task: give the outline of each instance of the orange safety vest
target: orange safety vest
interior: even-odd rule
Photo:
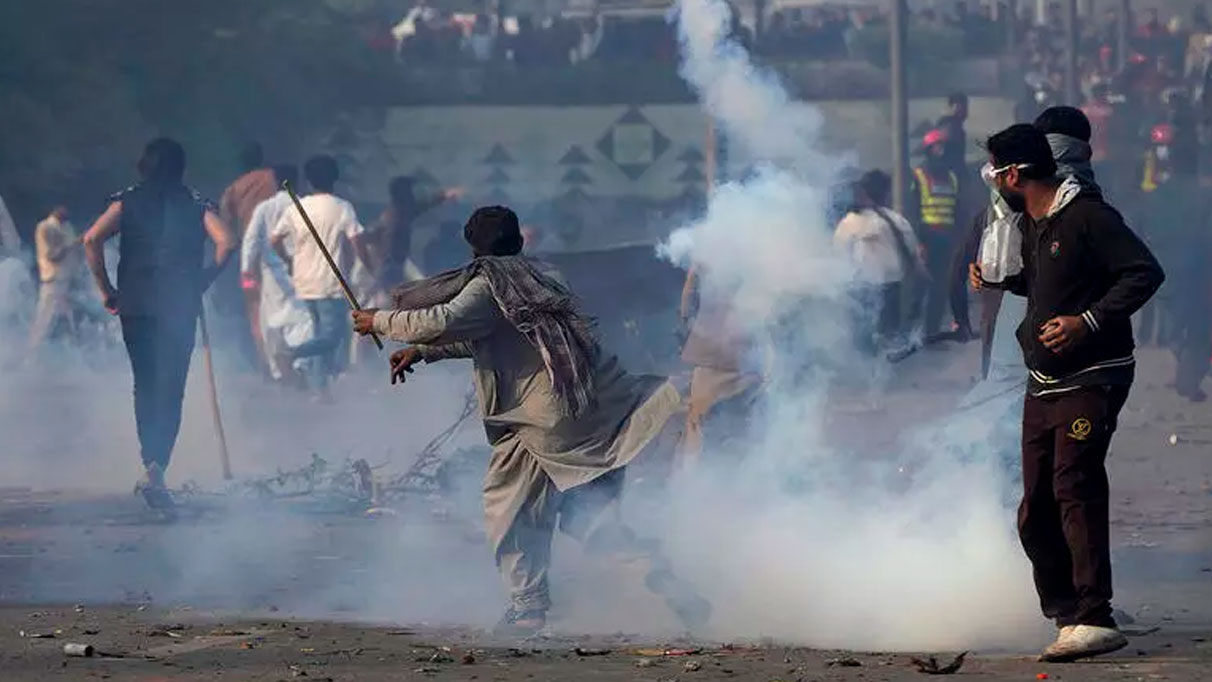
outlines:
[[[956,223],[956,208],[958,200],[958,179],[954,172],[948,172],[946,178],[941,180],[930,177],[921,167],[913,169],[920,193],[921,222],[930,229],[943,230],[953,229]]]

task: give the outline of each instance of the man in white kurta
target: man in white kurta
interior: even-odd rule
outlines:
[[[264,351],[271,376],[277,381],[291,373],[291,351],[312,337],[313,323],[309,312],[296,297],[287,264],[269,244],[270,233],[288,211],[294,210],[289,194],[283,190],[258,204],[253,211],[242,239],[241,260],[242,279],[247,282],[256,281],[260,289],[259,322],[264,343]],[[277,177],[295,182],[296,171],[291,167],[274,168]],[[288,251],[293,248],[292,244],[285,247]]]
[[[478,258],[465,271],[466,284],[446,302],[423,308],[355,313],[355,330],[364,333],[372,331],[413,345],[393,355],[393,380],[417,362],[469,357],[474,362],[474,378],[487,436],[494,450],[484,482],[485,522],[498,564],[510,588],[512,604],[504,623],[525,628],[542,627],[549,604],[547,578],[551,541],[556,527],[586,543],[587,549],[645,554],[652,562],[647,581],[685,621],[704,621],[710,606],[672,578],[666,566],[650,552],[640,552],[634,534],[622,524],[617,513],[624,467],[655,441],[679,406],[679,394],[667,380],[626,374],[614,356],[594,348],[588,370],[592,394],[586,408],[570,415],[553,381],[551,353],[542,351],[507,316],[501,301],[508,301],[513,282],[502,280],[502,266],[529,268],[531,262],[515,255],[522,249],[516,218],[510,210],[493,206],[489,219],[477,221],[488,209],[478,210],[464,231]],[[506,233],[506,239],[478,239],[480,229]]]

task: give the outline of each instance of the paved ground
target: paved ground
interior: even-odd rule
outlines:
[[[94,420],[70,434],[71,447],[58,451],[28,440],[18,454],[34,452],[53,464],[28,480],[29,460],[24,458],[0,488],[0,672],[1,680],[292,680],[448,679],[510,681],[587,679],[666,680],[917,680],[908,653],[837,652],[785,646],[827,643],[830,628],[850,629],[844,641],[862,641],[862,621],[872,617],[860,593],[839,595],[817,613],[805,607],[802,618],[819,621],[801,637],[763,639],[767,632],[790,632],[775,602],[761,607],[763,581],[778,584],[782,567],[767,561],[751,571],[750,582],[712,595],[725,623],[694,638],[682,634],[660,606],[610,572],[559,544],[553,582],[560,603],[547,636],[529,641],[501,641],[486,632],[502,606],[501,591],[475,522],[473,493],[445,503],[438,517],[430,500],[419,500],[398,518],[377,521],[294,505],[226,506],[169,525],[159,523],[117,485],[111,471],[104,424]],[[1111,462],[1118,605],[1133,617],[1131,646],[1119,654],[1089,663],[1051,667],[1034,662],[1033,654],[1048,629],[1021,603],[1028,620],[1019,633],[1012,621],[1004,641],[982,635],[960,674],[998,681],[1036,679],[1041,673],[1060,680],[1205,680],[1212,673],[1212,408],[1186,404],[1165,387],[1171,360],[1163,353],[1145,351],[1137,387],[1121,421]],[[928,354],[905,365],[881,412],[838,410],[830,420],[830,439],[860,452],[892,447],[906,426],[943,415],[970,384],[974,347],[948,354]],[[253,443],[291,437],[306,441],[332,425],[322,407],[288,404],[268,419],[233,418],[236,443],[252,442],[251,423],[272,430]],[[946,630],[949,616],[982,596],[968,586],[938,609],[923,608],[921,596],[906,593],[882,607],[889,614],[911,609],[896,627]],[[47,473],[69,472],[92,443],[99,485],[47,486]],[[907,569],[875,547],[862,580]],[[424,406],[430,432],[437,431],[457,404],[458,392],[438,406]],[[337,457],[386,446],[381,434],[369,429]],[[61,647],[70,641],[123,657],[65,658]],[[293,444],[291,450],[257,462],[262,469],[305,461]],[[202,432],[196,411],[187,414],[186,448],[196,448]],[[803,579],[833,587],[844,583],[810,574],[822,567],[806,562]],[[252,386],[238,401],[241,411],[266,399]],[[1018,573],[1010,572],[1011,595],[1031,594]],[[685,655],[655,655],[667,647],[701,652]],[[881,641],[878,618],[870,627],[871,641]],[[962,631],[942,640],[968,642]],[[758,598],[757,608],[733,608]],[[943,568],[946,556],[926,560]],[[957,652],[934,651],[942,659]]]

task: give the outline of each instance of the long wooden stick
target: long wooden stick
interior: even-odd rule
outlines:
[[[354,294],[326,246],[289,182],[284,180],[281,186],[289,195],[309,231],[342,289],[349,306],[357,312],[362,309]],[[372,332],[370,336],[379,350],[383,350],[384,346],[378,335]]]
[[[223,478],[230,481],[233,477],[231,470],[230,459],[220,412],[214,368],[205,311],[201,310],[199,315],[199,319],[202,341],[205,370],[207,375],[209,396],[213,420],[219,442]]]

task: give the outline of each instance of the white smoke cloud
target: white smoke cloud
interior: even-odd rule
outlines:
[[[723,0],[680,0],[677,17],[683,57],[682,72],[732,147],[744,153],[756,170],[747,177],[715,187],[703,217],[673,232],[660,251],[673,262],[698,268],[705,297],[725,297],[739,322],[761,341],[767,373],[766,408],[752,417],[742,459],[708,451],[702,464],[682,481],[671,515],[671,552],[716,605],[715,627],[725,636],[771,636],[802,644],[875,650],[1024,646],[1037,641],[1041,624],[1007,500],[1008,469],[988,445],[989,431],[983,424],[1006,415],[986,414],[924,428],[895,453],[853,453],[832,445],[826,425],[836,398],[886,372],[885,363],[855,354],[847,332],[846,293],[853,269],[831,246],[832,225],[826,225],[827,192],[846,160],[820,152],[819,116],[809,105],[792,101],[773,74],[753,64],[745,50],[729,37],[730,12]]]

